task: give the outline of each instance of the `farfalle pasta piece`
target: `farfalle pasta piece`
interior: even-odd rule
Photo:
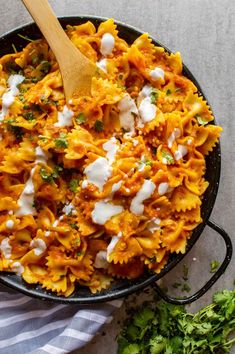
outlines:
[[[126,264],[126,263],[121,264],[119,263],[116,264],[110,263],[107,269],[108,272],[111,276],[119,278],[135,279],[142,275],[144,272],[144,265],[142,261],[138,258],[134,258],[134,259]]]
[[[196,207],[201,205],[201,201],[199,197],[193,193],[191,192],[183,186],[179,186],[174,190],[171,201],[172,209],[178,212],[181,211],[185,212],[186,210],[190,210]]]
[[[99,271],[95,271],[97,272],[93,273],[89,281],[83,282],[85,281],[79,281],[79,282],[81,285],[89,287],[90,290],[92,294],[94,294],[101,291],[102,290],[107,289],[110,285],[113,279],[112,277]]]
[[[135,238],[131,237],[125,240],[120,239],[115,246],[113,251],[110,253],[109,258],[109,262],[113,262],[115,264],[119,263],[121,264],[126,263],[131,259],[133,259],[133,257],[140,256],[142,252],[142,248],[139,243]]]
[[[210,125],[206,126],[205,125],[204,130],[209,133],[208,134],[206,139],[203,144],[201,144],[198,148],[199,151],[204,155],[208,155],[208,153],[212,151],[219,139],[220,133],[222,132],[222,128],[217,126],[212,125],[208,126]]]
[[[66,154],[65,157],[68,159],[80,159],[89,152],[91,152],[99,154],[101,151],[94,143],[94,141],[92,135],[87,131],[81,127],[78,127],[75,131],[75,129],[69,134],[68,135],[68,147],[69,148],[65,149]]]

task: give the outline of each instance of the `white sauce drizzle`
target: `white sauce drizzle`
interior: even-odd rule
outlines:
[[[136,196],[132,199],[130,208],[131,212],[137,215],[139,215],[143,214],[144,210],[144,206],[143,202],[147,199],[150,198],[154,191],[156,187],[156,185],[150,180],[145,180],[142,186],[138,192],[137,192]]]
[[[116,138],[114,137],[112,137],[112,138],[103,144],[103,148],[106,152],[107,151],[106,157],[109,161],[110,165],[111,164],[115,161],[115,157],[117,152],[119,148],[118,144],[116,143],[118,142]]]
[[[131,98],[129,94],[125,94],[125,95],[118,103],[118,108],[120,112],[119,117],[120,119],[120,123],[121,127],[132,134],[135,132],[135,126],[134,115],[132,114],[138,115],[138,110],[134,100]]]
[[[157,67],[151,71],[150,74],[151,77],[153,81],[158,81],[160,79],[164,80],[165,74],[164,70],[162,68],[158,67]]]
[[[180,129],[178,128],[174,128],[174,129],[167,141],[168,143],[168,147],[171,148],[172,148],[173,144],[175,140],[176,139],[180,137],[181,133]]]
[[[16,87],[24,81],[24,76],[20,75],[16,74],[18,75],[11,75],[8,79],[8,83],[9,89],[3,94],[2,99],[2,109],[0,113],[0,121],[2,121],[4,119],[8,112],[9,107],[14,103],[15,98],[19,93],[19,89]]]
[[[55,220],[52,225],[53,227],[57,227],[59,223],[59,221],[57,220]]]
[[[147,97],[143,99],[139,107],[139,111],[141,119],[142,119],[142,123],[144,124],[151,121],[155,118],[157,110],[157,106],[151,103],[151,98],[149,97]]]
[[[39,146],[37,146],[35,150],[36,159],[35,162],[36,164],[41,163],[42,163],[46,164],[48,159],[51,157],[50,153],[43,151],[41,147]]]
[[[192,139],[188,139],[187,141],[187,145],[192,145],[193,141]]]
[[[36,167],[34,167],[31,171],[30,176],[25,185],[25,187],[18,201],[19,208],[15,211],[15,215],[18,216],[22,216],[32,214],[30,215],[34,215],[36,214],[36,210],[33,205],[34,201],[34,196],[35,190],[33,182],[33,177]]]
[[[96,66],[100,69],[106,73],[107,73],[107,59],[105,58],[101,59],[100,61],[96,62]]]
[[[101,40],[101,44],[100,51],[103,56],[107,56],[111,54],[114,48],[115,44],[115,39],[112,34],[108,33],[106,33],[102,36]]]
[[[109,202],[106,202],[102,200],[96,203],[95,202],[95,207],[91,214],[93,222],[100,225],[104,225],[110,218],[116,215],[121,213],[123,211],[123,207],[119,205],[115,205]]]
[[[76,209],[72,203],[68,203],[70,204],[67,204],[63,207],[62,212],[66,214],[66,215],[70,215],[70,214],[74,215],[78,213],[77,212]]]
[[[157,106],[152,103],[151,102],[151,96],[153,88],[149,84],[144,86],[139,94],[137,101],[137,102],[139,109],[140,119],[138,123],[138,127],[143,127],[145,123],[149,122],[155,118],[157,110]]]
[[[42,255],[40,254],[44,253],[47,248],[47,246],[44,240],[43,240],[39,238],[35,239],[33,239],[30,243],[30,248],[33,248],[34,250],[34,254],[37,256]]]
[[[62,112],[58,112],[58,121],[53,125],[56,127],[72,126],[72,117],[74,116],[74,112],[71,110],[65,105]]]
[[[96,255],[95,261],[94,263],[94,267],[97,268],[102,268],[106,269],[108,267],[107,256],[107,251],[102,250],[104,251],[99,251]]]
[[[14,226],[14,220],[7,220],[6,223],[6,228],[8,229],[12,229]]]
[[[167,182],[162,182],[164,183],[160,183],[158,187],[158,193],[159,195],[163,195],[168,191],[169,185]]]
[[[33,176],[36,169],[36,166],[30,171],[30,176],[26,183],[23,191],[18,200],[18,204],[19,208],[15,211],[15,215],[18,216],[22,216],[32,214],[30,215],[35,215],[36,211],[36,210],[33,205],[34,201],[34,196],[35,190],[33,182]],[[35,164],[43,163],[46,164],[49,157],[50,157],[50,153],[44,152],[40,146],[37,146],[35,150],[36,160],[35,159]]]
[[[81,188],[84,189],[86,189],[88,185],[88,180],[83,180],[82,185],[81,183]]]
[[[45,232],[45,237],[49,237],[51,233],[51,231],[49,230]]]
[[[23,274],[24,270],[24,266],[19,262],[14,262],[12,265],[12,271],[18,275],[19,276],[21,276]]]
[[[98,157],[94,162],[89,165],[84,169],[84,173],[86,174],[88,182],[92,183],[93,184],[98,187],[100,192],[104,191],[103,190],[103,187],[106,182],[112,174],[112,168],[111,168],[107,159],[102,157]]]
[[[120,189],[123,181],[121,180],[118,182],[113,184],[112,187],[111,192],[111,196],[117,191]]]
[[[11,257],[12,248],[10,244],[9,243],[9,238],[4,238],[1,242],[0,246],[0,250],[5,258],[8,259]]]
[[[160,225],[161,221],[159,218],[153,218],[148,222],[147,227],[147,229],[152,233],[153,233],[158,230],[160,229]]]
[[[188,152],[188,151],[187,147],[179,144],[178,147],[179,148],[175,151],[174,156],[176,161],[177,161],[184,157]]]
[[[119,232],[118,235],[112,237],[111,241],[108,246],[107,249],[107,260],[109,263],[110,259],[110,257],[109,259],[111,252],[112,254],[113,250],[118,242],[121,238],[122,236],[122,232]]]
[[[135,139],[133,139],[132,142],[134,147],[136,147],[139,143],[139,141]]]

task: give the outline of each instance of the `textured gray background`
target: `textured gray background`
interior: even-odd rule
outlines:
[[[234,78],[235,70],[235,2],[228,0],[101,0],[51,0],[50,2],[58,16],[86,14],[111,17],[139,28],[149,33],[174,51],[180,51],[185,64],[189,67],[196,77],[204,90],[213,109],[217,121],[224,129],[221,140],[222,148],[222,170],[220,187],[215,207],[211,218],[224,227],[230,234],[235,245],[235,157],[235,82]],[[208,270],[211,259],[221,259],[224,251],[224,246],[212,231],[206,229],[201,238],[187,257],[185,263],[190,264],[190,284],[193,290],[203,284],[209,275]],[[103,335],[98,335],[91,344],[82,350],[76,352],[80,354],[112,354],[116,353],[115,337],[120,329],[119,321],[125,318],[125,305],[124,307],[116,312],[114,321],[106,327]],[[18,26],[31,21],[20,0],[0,0],[0,35]],[[226,273],[216,284],[207,295],[203,296],[197,303],[191,306],[192,310],[210,302],[212,293],[218,289],[232,288],[235,277],[234,264],[234,258]],[[164,281],[172,293],[170,284],[182,275],[182,265],[178,265]],[[128,305],[136,303],[137,299],[141,302],[146,295],[131,296],[127,301]],[[196,261],[191,261],[196,256]]]

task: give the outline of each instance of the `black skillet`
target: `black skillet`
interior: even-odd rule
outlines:
[[[149,285],[153,285],[158,294],[165,300],[172,303],[181,304],[191,303],[206,293],[224,272],[230,262],[232,255],[232,245],[231,240],[227,233],[219,226],[209,220],[215,201],[219,185],[221,162],[220,144],[218,143],[206,160],[206,178],[209,182],[209,187],[205,193],[202,203],[201,210],[203,221],[193,232],[191,237],[188,242],[185,254],[172,254],[169,259],[167,264],[159,274],[154,274],[147,272],[142,276],[134,280],[118,280],[114,282],[110,288],[97,294],[91,294],[88,288],[77,286],[76,290],[69,298],[65,298],[44,290],[40,285],[30,285],[23,281],[19,276],[9,273],[0,273],[0,282],[25,294],[34,297],[44,300],[69,304],[75,303],[79,304],[89,304],[108,301],[126,296],[144,288]],[[164,293],[155,283],[180,262],[196,242],[207,225],[219,233],[222,237],[226,246],[226,254],[223,262],[207,283],[198,291],[194,294],[181,300],[173,298]],[[18,28],[4,35],[0,39],[0,56],[13,52],[12,43],[19,50],[26,46],[27,42],[22,38],[17,35],[20,34],[35,39],[41,38],[42,36],[37,26],[33,23]],[[93,16],[76,16],[72,17],[63,17],[59,19],[64,29],[67,24],[76,25],[90,21],[96,26],[106,19]],[[139,36],[143,33],[133,27],[122,23],[116,22],[120,37],[124,39],[130,44]],[[197,87],[200,94],[206,99],[197,81],[188,68],[184,65],[183,72]],[[153,44],[164,47],[166,51],[170,53],[171,51],[159,42],[153,39]]]

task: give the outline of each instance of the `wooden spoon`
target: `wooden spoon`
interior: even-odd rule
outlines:
[[[91,81],[97,69],[96,65],[80,52],[70,40],[67,36],[60,24],[47,0],[22,0],[27,9],[35,21],[47,41],[55,56],[59,65],[63,81],[65,95],[67,103],[71,99],[73,95],[91,95]]]

